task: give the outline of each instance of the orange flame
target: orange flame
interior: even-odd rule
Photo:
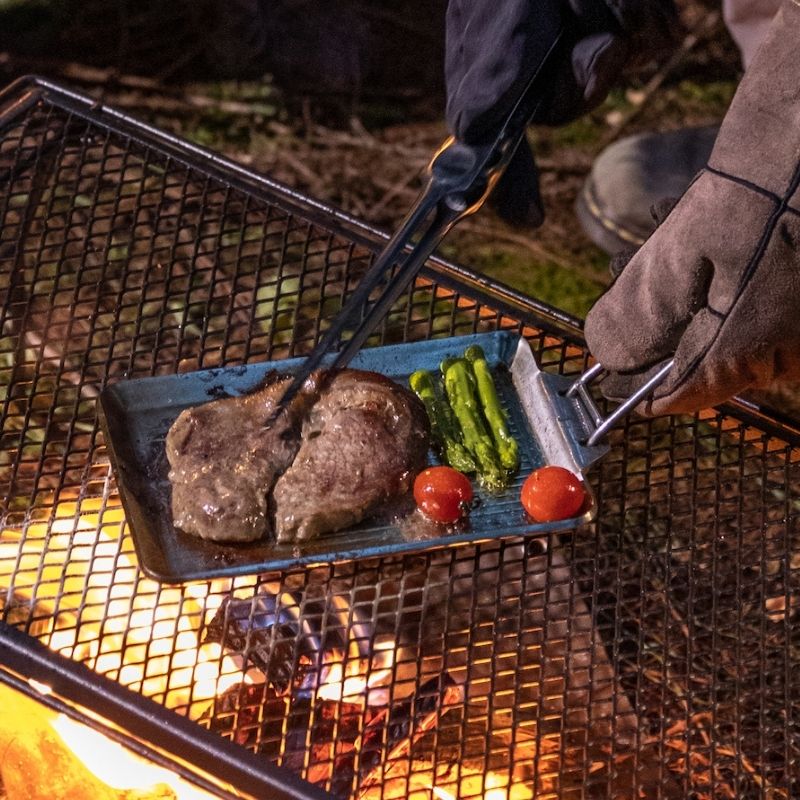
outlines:
[[[19,530],[6,529],[0,547],[0,561],[17,565],[12,574],[0,574],[0,594],[12,594],[35,611],[35,617],[50,620],[44,639],[51,649],[81,662],[135,691],[195,718],[203,714],[216,696],[235,683],[249,680],[235,661],[223,654],[218,643],[200,643],[199,631],[204,619],[225,592],[244,586],[253,579],[226,580],[182,587],[162,586],[140,578],[134,551],[121,508],[109,508],[106,498],[85,498],[78,502],[62,501],[52,510],[50,522],[37,522]]]

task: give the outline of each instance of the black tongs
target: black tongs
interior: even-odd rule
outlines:
[[[456,223],[480,209],[503,173],[524,136],[528,122],[539,108],[553,81],[553,75],[564,36],[561,30],[492,141],[479,145],[468,145],[451,137],[445,141],[428,166],[428,179],[426,185],[400,226],[364,276],[343,308],[312,352],[301,365],[272,416],[273,420],[287,407],[310,375],[321,366],[327,354],[341,345],[333,360],[325,366],[337,369],[347,365],[415,277],[428,257]],[[368,306],[370,294],[382,284],[386,284],[378,298]],[[342,333],[358,321],[355,330],[346,342],[341,343]],[[395,264],[396,273],[387,280]]]

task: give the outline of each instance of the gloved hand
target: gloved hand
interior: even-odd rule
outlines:
[[[590,110],[604,99],[624,64],[643,41],[650,52],[671,40],[675,27],[675,11],[671,0],[480,0],[450,0],[447,11],[445,73],[447,93],[446,119],[452,134],[471,145],[490,140],[555,40],[559,29],[564,28],[567,38],[564,60],[557,79],[532,122],[561,125]],[[499,213],[513,223],[541,224],[543,217],[535,163],[527,142],[523,142],[491,197]]]
[[[800,379],[800,63],[796,52],[800,36],[800,1],[785,0],[765,40],[742,81],[722,125],[707,168],[701,171],[679,202],[590,311],[584,330],[591,353],[613,373],[600,384],[602,392],[615,400],[628,396],[673,353],[676,362],[667,379],[638,410],[649,415],[694,411],[723,401],[749,387],[763,388],[776,378]]]

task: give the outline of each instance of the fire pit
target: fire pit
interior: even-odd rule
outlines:
[[[96,398],[108,382],[307,354],[379,248],[382,236],[357,221],[232,164],[43,81],[18,82],[0,96],[0,363],[3,403],[0,473],[4,499],[0,547],[0,700],[11,711],[0,723],[0,771],[10,800],[20,795],[19,763],[50,763],[66,747],[88,798],[110,784],[107,750],[80,732],[88,725],[184,782],[150,778],[109,789],[109,797],[237,796],[375,798],[790,798],[800,796],[800,632],[795,619],[800,600],[798,432],[791,424],[742,404],[692,417],[630,421],[612,436],[612,452],[589,474],[599,503],[596,522],[565,533],[175,586],[162,586],[140,573],[96,418]],[[503,329],[524,333],[544,369],[577,375],[587,363],[576,321],[443,261],[433,260],[371,340],[380,344]],[[20,741],[47,751],[22,757]]]

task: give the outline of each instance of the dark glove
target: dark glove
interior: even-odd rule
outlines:
[[[674,354],[676,362],[666,381],[639,410],[647,414],[693,411],[721,402],[749,387],[764,387],[777,378],[800,379],[800,59],[796,56],[800,34],[800,5],[794,0],[785,0],[764,43],[748,70],[724,120],[707,168],[700,172],[686,193],[587,315],[585,333],[591,352],[613,373],[600,384],[604,394],[615,399],[629,396],[662,362]]]
[[[646,41],[650,51],[670,40],[675,27],[673,0],[494,0],[450,0],[447,11],[445,75],[447,91],[447,121],[452,134],[470,144],[490,140],[551,46],[562,26],[568,39],[561,71],[532,122],[557,125],[573,120],[601,102],[639,41]],[[540,225],[543,218],[535,161],[525,141],[496,188],[492,200],[500,214],[512,222]]]

